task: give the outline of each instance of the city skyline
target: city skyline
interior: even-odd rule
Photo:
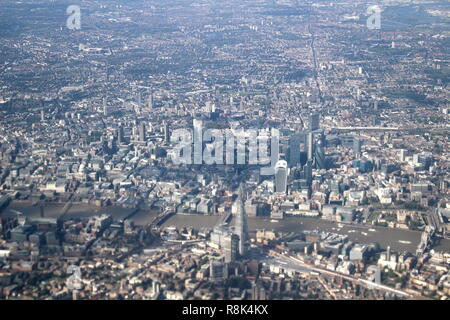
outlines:
[[[94,1],[4,0],[0,7],[0,300],[243,300],[446,300],[450,298],[450,77],[450,4],[443,0],[382,1],[373,4],[362,0],[327,1],[253,0],[174,0]],[[234,314],[235,309],[196,309],[185,304],[186,314]]]

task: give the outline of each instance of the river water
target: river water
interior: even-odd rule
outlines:
[[[342,228],[335,222],[315,218],[299,217],[293,217],[275,222],[265,217],[256,217],[252,218],[248,218],[248,228],[251,233],[259,229],[273,230],[280,232],[301,232],[307,230],[316,230],[333,232],[348,235],[350,240],[365,244],[369,244],[375,242],[379,243],[382,248],[389,246],[395,251],[399,252],[404,251],[415,252],[417,246],[420,241],[420,232],[407,230],[368,226],[342,224]],[[128,216],[133,210],[119,207],[97,207],[85,204],[73,204],[64,218],[88,217],[105,213],[112,215],[115,220],[119,220]],[[203,228],[213,228],[220,218],[219,216],[188,215],[174,215],[163,224],[163,226],[175,226],[179,228],[192,226],[196,229]],[[29,202],[22,202],[14,201],[0,213],[0,216],[10,216],[16,214],[14,210],[18,211],[29,217],[38,217],[40,214],[40,207],[34,206]],[[157,210],[139,210],[131,219],[138,225],[147,225],[157,214]],[[45,204],[44,213],[45,217],[51,217],[55,218],[60,216],[64,204]],[[442,239],[434,248],[438,251],[443,251],[450,252],[450,240]]]

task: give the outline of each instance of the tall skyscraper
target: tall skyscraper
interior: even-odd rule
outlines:
[[[308,161],[312,161],[314,156],[314,134],[311,132],[309,132],[307,138],[307,155],[308,153],[307,159]]]
[[[309,128],[308,126],[309,131],[314,131],[320,128],[320,114],[316,113],[314,113],[309,115]]]
[[[124,130],[122,125],[120,125],[118,129],[118,133],[117,137],[118,139],[118,143],[121,144],[125,143]]]
[[[169,124],[166,120],[164,123],[164,141],[167,143],[171,142],[170,141],[170,131]]]
[[[353,150],[356,156],[359,157],[361,153],[361,148],[362,144],[361,140],[357,137],[355,137],[353,141]]]
[[[193,122],[193,126],[194,134],[193,139],[194,137],[194,164],[202,164],[203,160],[202,153],[203,155],[203,135],[202,120],[194,119]]]
[[[244,205],[245,199],[244,188],[242,183],[239,188],[238,198],[237,199],[238,209],[235,228],[235,231],[239,238],[239,253],[241,257],[245,257],[247,253],[248,239],[248,233],[247,218]]]
[[[305,135],[302,133],[295,133],[290,137],[289,144],[289,166],[292,167],[296,166],[296,165],[300,164],[301,160],[301,150],[300,146],[305,143]]]
[[[319,139],[314,149],[314,153],[315,167],[318,169],[326,169],[325,158],[325,149],[323,145],[323,139]]]
[[[106,99],[107,98],[103,97],[103,112],[105,117],[107,117],[109,115],[108,110],[107,101],[106,103]]]
[[[303,169],[304,169],[304,175],[307,182],[308,186],[310,186],[312,181],[312,161],[308,160]]]
[[[138,88],[137,97],[137,101],[138,109],[141,110],[142,106],[142,95],[140,90]]]
[[[140,142],[144,142],[146,141],[146,137],[145,124],[146,123],[142,122],[139,125],[138,134],[139,132],[139,140]]]
[[[44,122],[45,120],[45,111],[43,110],[41,110],[41,115],[40,113],[41,118],[41,122]]]
[[[233,233],[229,233],[224,236],[224,238],[223,249],[225,258],[225,262],[228,263],[236,261],[239,251],[239,243],[240,241],[239,236]]]
[[[149,112],[152,112],[153,108],[153,94],[151,91],[150,94],[148,98],[148,102],[147,107]]]
[[[284,160],[280,160],[276,163],[275,168],[275,192],[280,193],[286,193],[287,189],[287,188],[288,166],[286,161]]]
[[[400,149],[399,156],[399,160],[403,162],[405,161],[406,157],[406,150],[404,149]]]

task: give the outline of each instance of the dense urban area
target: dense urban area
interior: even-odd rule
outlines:
[[[1,0],[0,13],[0,299],[105,299],[186,300],[367,299],[450,299],[450,4],[444,0],[379,1],[370,4],[362,0],[327,1],[323,0],[167,0],[99,1]],[[380,28],[370,28],[368,8],[372,4],[380,6]],[[79,6],[81,24],[71,29],[69,6]]]

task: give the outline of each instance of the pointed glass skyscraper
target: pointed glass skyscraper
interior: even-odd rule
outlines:
[[[248,239],[248,233],[247,218],[244,205],[245,199],[245,194],[243,184],[240,184],[239,191],[237,201],[238,209],[236,222],[235,227],[235,232],[239,237],[239,253],[241,257],[245,257],[247,253]]]

